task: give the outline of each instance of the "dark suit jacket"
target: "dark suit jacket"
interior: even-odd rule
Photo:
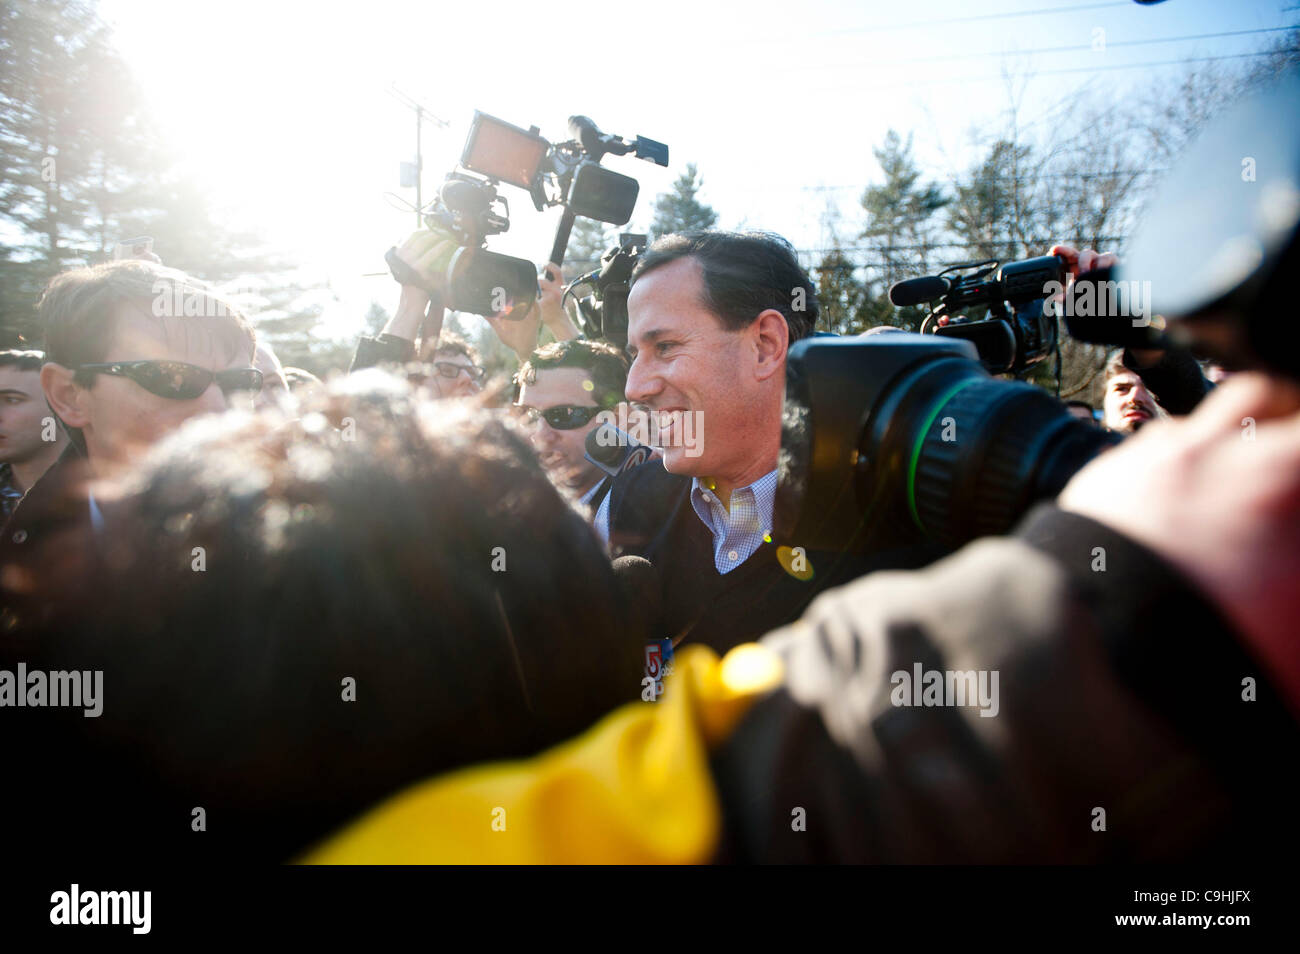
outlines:
[[[72,443],[61,456],[27,492],[0,533],[0,632],[11,631],[31,612],[44,613],[47,598],[35,596],[38,583],[50,584],[50,578],[66,559],[87,557],[93,549],[87,486],[90,474],[87,457]]]
[[[866,554],[808,550],[799,566],[794,565],[791,548],[765,541],[752,556],[726,574],[719,573],[714,562],[712,535],[696,515],[690,500],[691,478],[666,472],[661,460],[653,460],[620,475],[614,481],[609,505],[611,556],[642,556],[655,566],[661,585],[661,603],[654,622],[661,636],[673,637],[675,645],[688,641],[699,642],[723,653],[768,631],[797,619],[817,594],[876,569],[921,567],[942,554],[941,548],[927,545],[884,553]],[[791,571],[806,566],[804,573]]]

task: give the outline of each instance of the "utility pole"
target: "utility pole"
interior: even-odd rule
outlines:
[[[447,128],[449,123],[435,115],[419,102],[397,88],[394,84],[387,90],[398,102],[415,111],[416,121],[416,157],[414,175],[414,184],[416,191],[416,207],[417,229],[423,226],[421,211],[423,206],[422,195],[422,128],[426,119],[440,128]]]

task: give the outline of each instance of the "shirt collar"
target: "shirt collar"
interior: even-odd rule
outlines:
[[[774,469],[747,486],[732,491],[732,501],[739,495],[752,494],[763,534],[769,534],[772,528],[775,495],[777,484],[777,469]],[[700,519],[711,532],[721,528],[715,528],[713,517],[715,504],[719,512],[723,509],[721,503],[711,491],[710,482],[695,476],[692,480],[691,499],[693,508]],[[730,519],[729,507],[724,523]]]
[[[580,497],[579,502],[582,505],[587,506],[594,502],[594,498],[597,493],[605,483],[605,478],[601,478],[601,480],[597,481],[591,488]]]

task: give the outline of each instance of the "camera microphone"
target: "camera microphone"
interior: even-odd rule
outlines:
[[[889,300],[897,307],[908,307],[932,301],[946,294],[953,287],[948,279],[936,276],[928,276],[896,282],[889,288]]]
[[[655,449],[637,441],[625,432],[609,422],[605,422],[590,432],[585,441],[585,458],[610,476],[615,477],[621,473],[645,462],[653,455]]]
[[[608,148],[608,138],[600,130],[592,120],[585,116],[575,115],[569,118],[569,131],[581,144],[584,150],[592,154],[599,155]]]

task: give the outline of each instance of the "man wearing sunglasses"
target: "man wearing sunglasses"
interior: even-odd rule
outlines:
[[[604,342],[572,339],[550,343],[534,351],[518,372],[519,396],[516,406],[531,426],[532,441],[552,480],[578,497],[580,503],[595,510],[610,485],[605,473],[585,458],[586,436],[600,424],[596,417],[602,410],[613,410],[623,401],[628,365],[626,357],[616,348]]]
[[[46,401],[73,438],[72,445],[23,498],[0,537],[0,573],[24,561],[38,539],[61,531],[97,533],[103,516],[89,486],[91,478],[107,476],[126,467],[158,439],[193,417],[239,408],[253,410],[253,398],[262,385],[262,374],[253,367],[254,333],[243,316],[203,284],[174,269],[137,259],[62,272],[48,286],[37,308],[46,342],[46,361],[39,376]]]

